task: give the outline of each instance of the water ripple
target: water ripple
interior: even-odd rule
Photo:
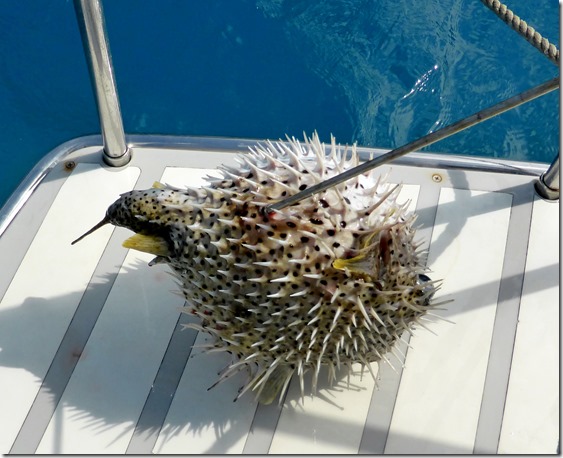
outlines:
[[[287,36],[303,59],[309,70],[320,76],[327,85],[344,94],[354,130],[353,136],[360,144],[384,147],[395,147],[447,125],[558,75],[555,67],[478,2],[469,3],[462,0],[431,0],[416,3],[416,9],[411,1],[378,2],[342,0],[321,3],[286,0],[260,1],[256,3],[266,16],[283,21]],[[558,107],[556,94],[551,94],[529,105],[528,109],[520,108],[431,147],[434,151],[534,160],[549,161],[558,150]],[[538,5],[520,0],[510,4],[519,14],[552,39],[558,37],[557,4],[545,0]],[[540,14],[543,7],[554,14]]]

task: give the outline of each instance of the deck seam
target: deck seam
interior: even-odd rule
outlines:
[[[120,238],[115,236],[115,232],[121,232],[116,228],[110,238],[87,287],[64,335],[31,407],[10,450],[10,454],[22,454],[35,453],[40,443],[85,347],[116,279],[127,252],[123,250],[116,249]],[[69,355],[72,359],[69,365]]]
[[[403,366],[394,370],[385,363],[379,363],[378,380],[374,388],[359,447],[358,454],[383,454],[385,450],[403,370]],[[415,213],[420,216],[417,222],[420,226],[417,231],[417,238],[429,243],[431,239],[438,207],[438,203],[441,187],[433,185],[423,185],[421,183]],[[408,345],[411,335],[405,332],[402,339],[405,342],[398,342],[401,351],[407,358],[408,354]],[[425,264],[427,259],[422,260]],[[422,208],[426,211],[421,212]]]
[[[124,228],[115,228],[110,236],[79,302],[46,373],[41,385],[10,449],[10,454],[27,454],[36,452],[67,386],[94,327],[126,257],[127,251],[118,249]],[[44,177],[43,185],[53,183],[51,203],[44,212],[33,237],[23,255],[22,260],[41,228],[44,219],[67,179],[56,180],[61,177],[66,178],[60,170],[54,169],[50,172],[56,174],[52,177]],[[140,176],[134,182],[139,183]]]
[[[127,448],[126,454],[152,454],[165,421],[179,383],[192,350],[198,331],[191,329],[183,329],[185,325],[200,321],[196,318],[181,312],[179,316],[151,388],[144,405]]]
[[[531,224],[533,197],[533,190],[524,189],[513,192],[513,198],[498,296],[488,361],[478,422],[475,437],[473,453],[478,454],[492,454],[497,453],[502,426],[505,403],[507,395],[521,299]]]
[[[269,405],[258,404],[245,443],[242,454],[267,454],[271,446],[274,436],[282,411],[285,399],[285,395],[281,403],[274,402]]]
[[[0,303],[1,303],[13,280],[18,270],[21,263],[32,245],[35,238],[42,226],[44,220],[64,183],[65,180],[50,180],[43,183],[42,192],[46,187],[49,192],[33,193],[25,203],[29,208],[33,207],[32,217],[34,222],[25,224],[24,230],[18,230],[18,222],[11,223],[14,225],[0,235],[0,244],[5,259],[9,259],[10,263],[2,263],[0,273]],[[23,208],[17,213],[22,212]]]

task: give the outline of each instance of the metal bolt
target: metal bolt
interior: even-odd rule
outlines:
[[[442,176],[439,174],[436,173],[432,175],[432,180],[436,183],[438,183],[442,181]]]
[[[74,161],[66,161],[64,165],[64,169],[67,171],[71,171],[75,168],[76,164]]]

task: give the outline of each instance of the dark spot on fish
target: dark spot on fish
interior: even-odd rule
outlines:
[[[310,222],[313,224],[317,225],[321,225],[323,224],[321,220],[320,219],[312,218],[311,217]]]
[[[335,230],[331,229],[327,230],[327,235],[331,236],[331,237],[335,235]]]
[[[323,199],[320,199],[319,203],[320,203],[323,208],[325,208],[329,207],[329,205],[327,201]]]
[[[303,235],[300,239],[302,243],[307,243],[309,241],[309,237],[304,236]]]
[[[303,184],[299,186],[299,190],[302,191],[306,189],[307,188],[307,184]]]
[[[347,224],[346,221],[341,221],[340,224],[341,227],[344,228],[345,228]]]
[[[297,227],[296,226],[296,224],[290,221],[286,223],[288,227],[293,228]]]

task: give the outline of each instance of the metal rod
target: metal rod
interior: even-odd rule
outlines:
[[[560,174],[559,169],[559,156],[558,154],[545,173],[541,175],[535,184],[535,188],[539,195],[544,198],[550,200],[555,200],[559,199],[560,193],[560,187],[559,178]]]
[[[468,117],[449,125],[407,144],[337,175],[276,203],[265,208],[266,213],[282,209],[308,197],[389,162],[408,153],[427,146],[452,135],[475,125],[550,92],[559,87],[559,77],[549,81],[483,110]]]
[[[102,6],[100,0],[74,0],[75,10],[89,67],[91,80],[96,98],[103,140],[103,159],[109,166],[123,166],[131,160],[131,153],[126,144],[110,51],[106,33]]]

